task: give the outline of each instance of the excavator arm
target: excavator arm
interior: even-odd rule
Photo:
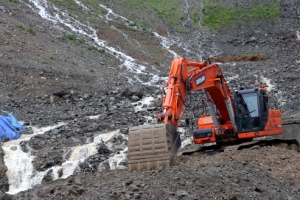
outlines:
[[[213,103],[220,113],[219,119],[220,118],[224,121],[229,122],[226,129],[230,128],[234,131],[236,131],[236,127],[234,118],[235,112],[235,105],[233,101],[232,94],[227,84],[224,76],[220,68],[217,64],[208,64],[206,60],[199,62],[193,62],[189,61],[184,58],[176,59],[172,62],[168,83],[166,83],[167,93],[163,99],[162,108],[162,113],[157,116],[159,122],[169,123],[176,129],[178,127],[188,91],[193,91],[204,90],[207,97],[206,101],[208,105],[211,117],[215,127],[214,131],[218,134],[219,128],[218,120],[214,110]]]
[[[162,113],[157,116],[158,122],[170,123],[176,129],[177,129],[184,106],[187,94],[190,89],[190,86],[188,78],[190,77],[190,73],[188,70],[189,67],[192,67],[192,69],[202,69],[207,65],[206,61],[200,62],[192,62],[182,58],[179,59],[175,59],[172,63],[169,78],[164,88],[167,88],[167,92],[163,99],[162,108]]]

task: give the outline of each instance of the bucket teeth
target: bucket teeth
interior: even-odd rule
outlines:
[[[134,170],[149,170],[156,169],[160,167],[169,167],[171,160],[172,156],[176,154],[181,145],[180,137],[179,134],[173,127],[170,123],[164,123],[160,124],[150,125],[145,125],[133,127],[129,129],[128,140],[128,155],[127,159],[128,167],[128,171],[131,172]]]

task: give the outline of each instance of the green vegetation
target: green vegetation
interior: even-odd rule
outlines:
[[[31,27],[27,29],[28,32],[33,35],[37,35],[36,34],[35,30]]]
[[[15,27],[21,30],[25,30],[25,27],[21,24],[16,24]]]
[[[84,5],[88,6],[91,11],[94,12],[99,15],[105,15],[107,14],[107,10],[99,6],[99,2],[100,4],[99,0],[81,0],[81,1]]]
[[[125,17],[132,22],[128,26],[136,27],[142,30],[147,30],[147,28],[157,28],[157,25],[151,25],[154,21],[146,16],[152,16],[158,18],[158,22],[162,28],[171,29],[178,32],[184,32],[189,31],[181,25],[187,20],[187,15],[185,11],[187,5],[184,1],[164,0],[149,0],[145,1],[137,0],[128,0],[124,1],[112,0],[81,0],[81,3],[90,10],[87,12],[73,0],[49,0],[56,5],[68,9],[69,16],[77,20],[87,20],[94,25],[99,25],[99,21],[103,20],[99,16],[107,15],[107,10],[98,5],[100,4],[98,3],[106,5],[106,2],[111,2],[118,5],[112,8],[116,13]],[[260,3],[258,0],[256,4],[250,2],[242,4],[238,0],[236,4],[229,4],[223,1],[217,0],[202,0],[198,1],[190,2],[188,7],[189,17],[193,28],[203,28],[209,30],[217,30],[231,28],[242,28],[249,25],[254,29],[260,28],[264,26],[266,22],[274,19],[281,14],[280,7],[276,0],[270,0],[269,3]],[[141,20],[141,16],[147,17]],[[117,17],[115,21],[119,21]],[[260,23],[256,23],[258,19]]]
[[[99,49],[98,52],[103,53],[105,53],[105,49]]]
[[[55,58],[52,56],[50,56],[50,59],[53,60]]]
[[[78,16],[74,14],[70,13],[69,12],[69,16],[75,19],[78,19]]]
[[[62,37],[62,41],[63,40],[67,42],[70,42],[74,44],[79,45],[83,44],[85,41],[85,39],[81,36],[77,36],[76,34],[72,33],[68,33]],[[92,49],[89,49],[90,47],[88,49],[90,50]],[[69,46],[68,48],[70,48]]]
[[[84,43],[84,38],[82,37],[80,37],[77,39],[80,44]]]
[[[90,22],[95,24],[99,22],[99,18],[92,17],[90,18],[89,19]]]
[[[134,22],[133,22],[128,25],[130,26],[136,26],[138,25]]]
[[[50,0],[52,3],[59,7],[63,7],[63,8],[68,10],[67,12],[70,17],[76,20],[83,20],[88,19],[91,23],[96,24],[99,22],[99,15],[104,15],[108,12],[103,8],[99,6],[99,0],[81,0],[80,2],[84,5],[90,10],[87,12],[79,5],[74,1],[76,0]],[[63,19],[66,17],[59,13],[60,17]]]
[[[67,35],[63,36],[63,38],[61,39],[65,40],[74,41],[76,39],[76,35],[73,33],[68,33]]]
[[[86,49],[91,50],[93,49],[93,46],[90,46]]]
[[[127,3],[130,8],[141,13],[149,13],[149,10],[153,10],[157,14],[159,18],[176,30],[182,31],[184,29],[181,25],[182,20],[185,19],[185,15],[183,11],[184,5],[182,2],[171,0],[149,0],[145,1],[135,0],[129,0]],[[141,27],[142,29],[146,30],[146,24],[141,24],[137,23],[137,27]],[[132,15],[128,17],[132,21],[136,20],[135,15]],[[137,14],[136,14],[137,17],[139,15]]]
[[[66,7],[67,8],[71,10],[73,10],[79,7],[74,0],[50,0],[54,3],[56,3],[60,6]]]
[[[90,46],[86,49],[91,50],[95,50],[99,52],[100,53],[105,53],[105,49],[101,48],[103,49],[99,49],[95,46]]]
[[[227,27],[234,24],[242,25],[246,25],[256,20],[261,20],[263,21],[270,20],[280,15],[280,8],[278,3],[274,0],[267,4],[251,4],[246,7],[241,5],[237,4],[231,7],[227,6],[223,6],[211,3],[211,0],[209,3],[205,3],[202,12],[203,17],[201,23],[202,25],[210,30],[219,29]]]

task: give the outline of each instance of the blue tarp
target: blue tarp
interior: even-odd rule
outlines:
[[[4,140],[7,139],[12,140],[20,138],[21,134],[21,133],[25,128],[25,127],[21,125],[15,117],[11,114],[9,112],[3,111],[4,112],[8,115],[6,116],[0,115],[0,140]]]
[[[6,117],[12,125],[12,126],[16,128],[16,130],[20,131],[21,133],[25,128],[25,127],[21,125],[17,119],[10,113],[6,111],[2,111],[4,110],[1,111],[7,114],[7,115]]]

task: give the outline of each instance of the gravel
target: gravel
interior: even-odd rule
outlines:
[[[44,171],[61,164],[69,158],[73,147],[90,143],[99,135],[116,130],[127,136],[129,127],[154,122],[154,116],[160,112],[160,104],[163,92],[160,88],[165,82],[160,79],[150,85],[145,83],[150,81],[154,75],[167,78],[173,55],[160,45],[151,32],[140,32],[116,23],[101,21],[101,25],[107,29],[114,23],[120,30],[124,30],[128,36],[159,53],[151,55],[138,54],[127,49],[123,51],[136,58],[139,64],[146,64],[146,73],[138,74],[119,64],[123,63],[112,54],[100,52],[90,48],[90,43],[65,40],[61,39],[71,30],[60,25],[54,26],[51,22],[44,20],[22,3],[0,2],[0,87],[1,91],[0,102],[1,109],[11,112],[18,120],[26,122],[27,128],[25,134],[33,134],[29,126],[44,127],[65,121],[65,125],[36,136],[20,144],[23,152],[30,152],[35,158],[33,166],[36,171]],[[298,153],[285,147],[255,147],[234,153],[230,152],[217,153],[210,156],[199,154],[176,157],[172,168],[128,173],[125,159],[117,170],[109,170],[107,159],[118,153],[121,149],[109,149],[105,143],[97,145],[97,153],[83,161],[74,175],[67,178],[54,181],[50,171],[44,176],[43,182],[30,189],[12,196],[7,194],[9,184],[5,173],[7,169],[3,162],[3,151],[0,152],[0,198],[5,199],[232,199],[298,199],[300,186],[300,176],[298,176],[299,157]],[[230,87],[233,91],[241,87],[248,88],[258,87],[260,83],[270,79],[270,107],[282,110],[283,118],[299,116],[298,79],[299,75],[299,40],[291,35],[300,29],[296,26],[299,20],[294,8],[300,6],[296,1],[291,8],[288,1],[280,1],[284,12],[276,31],[254,31],[252,35],[242,34],[237,36],[234,32],[212,34],[203,32],[199,35],[195,34],[195,38],[203,42],[199,51],[205,54],[199,55],[192,53],[180,54],[185,50],[173,46],[172,50],[177,50],[178,54],[185,55],[189,60],[197,59],[201,56],[208,57],[238,55],[259,51],[271,58],[267,60],[227,63],[220,64]],[[117,41],[113,34],[105,34],[105,40],[122,49],[128,41]],[[196,46],[188,33],[177,33],[182,41],[186,41],[192,47]],[[201,96],[196,92],[191,99],[199,101],[193,103],[193,107],[201,107]],[[33,27],[37,34],[33,35],[27,31],[16,28],[16,24],[21,24],[26,28]],[[126,145],[126,140],[122,138],[113,138],[109,143]],[[186,127],[184,122],[179,125],[187,129],[182,134],[186,137],[190,136],[190,127]],[[147,97],[154,97],[148,106],[140,101]],[[187,107],[181,119],[190,118],[190,111]],[[101,162],[106,167],[100,172],[98,167]],[[110,7],[120,10],[117,3]],[[62,176],[64,171],[59,171],[57,176]],[[155,21],[156,17],[152,16],[148,18]],[[151,40],[144,42],[148,35]]]

